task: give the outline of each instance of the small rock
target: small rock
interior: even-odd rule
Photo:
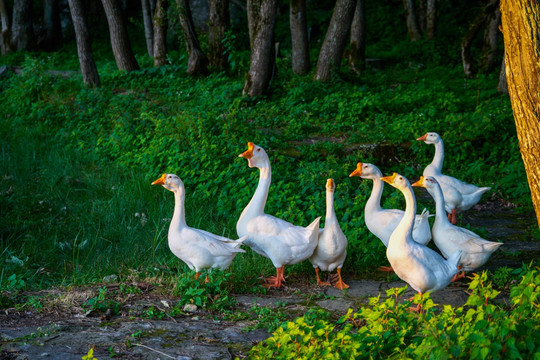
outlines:
[[[103,278],[103,282],[108,283],[116,282],[118,280],[118,276],[114,274],[106,276]]]
[[[183,311],[188,312],[196,312],[198,308],[196,305],[192,304],[187,304],[183,306]]]
[[[45,353],[40,354],[41,357],[45,357],[50,356],[50,354],[45,352]]]
[[[176,360],[192,360],[193,358],[185,356],[177,356]]]

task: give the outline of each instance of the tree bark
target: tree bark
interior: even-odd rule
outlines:
[[[405,9],[406,21],[410,39],[413,41],[416,41],[421,38],[422,34],[420,28],[417,16],[415,7],[414,0],[403,0],[404,8]]]
[[[154,66],[158,67],[164,65],[168,64],[167,57],[167,49],[166,40],[168,24],[167,15],[168,6],[169,6],[168,0],[157,0],[155,7],[155,14],[153,19],[154,37],[153,42]]]
[[[143,17],[144,30],[147,50],[149,57],[153,58],[154,54],[153,41],[153,30],[152,15],[150,1],[148,0],[141,0],[142,13]]]
[[[436,4],[436,0],[427,0],[426,5],[426,34],[428,39],[431,40],[435,39],[436,29],[436,10],[437,12]]]
[[[83,6],[81,0],[68,0],[72,20],[76,37],[77,49],[83,80],[84,83],[91,87],[96,87],[100,85],[100,78],[93,57],[89,35],[84,14]]]
[[[487,72],[492,72],[499,63],[497,60],[497,47],[499,32],[500,32],[499,27],[501,20],[501,16],[500,9],[497,7],[493,13],[489,14],[488,25],[484,37],[484,66]]]
[[[229,4],[229,0],[209,0],[209,19],[208,42],[208,49],[209,65],[213,68],[220,70],[227,70],[228,66],[228,59],[223,41],[225,37],[225,34],[230,25]]]
[[[32,0],[18,0],[14,2],[12,25],[12,43],[16,51],[29,51],[33,50],[35,45],[32,24]]]
[[[208,59],[202,51],[197,37],[188,0],[177,0],[177,3],[179,11],[179,18],[183,32],[183,33],[188,54],[188,59],[187,74],[192,75],[207,74]]]
[[[44,8],[44,15],[43,19],[44,29],[44,36],[41,48],[46,51],[55,51],[59,49],[62,45],[62,36],[60,18],[60,10],[58,4],[58,0],[44,0],[43,4]]]
[[[476,17],[470,27],[468,32],[465,36],[462,42],[461,47],[461,55],[464,72],[466,77],[472,77],[476,73],[476,69],[474,65],[474,61],[471,54],[471,49],[473,41],[476,36],[481,30],[487,26],[487,22],[490,16],[490,14],[494,13],[498,6],[500,0],[490,0],[488,4],[484,7]]]
[[[352,72],[359,73],[365,66],[365,48],[366,44],[365,9],[365,0],[357,0],[355,11],[351,26],[351,31],[349,51],[349,67]]]
[[[333,68],[339,68],[347,40],[347,36],[350,29],[356,6],[356,0],[337,0],[331,20],[323,43],[320,51],[315,74],[314,79],[320,81],[326,81],[330,80]]]
[[[0,0],[0,20],[1,24],[0,43],[0,49],[2,56],[9,52],[13,51],[11,33],[11,24],[9,14],[7,10],[6,5],[4,0]]]
[[[104,8],[109,28],[111,44],[116,63],[119,70],[130,72],[139,69],[139,66],[134,56],[128,35],[124,17],[118,0],[101,0],[102,4]]]
[[[505,49],[506,73],[508,87],[520,148],[526,171],[533,204],[536,214],[538,224],[540,228],[540,3],[535,0],[501,0],[502,27]]]
[[[310,70],[311,66],[310,64],[309,43],[307,27],[306,10],[306,0],[290,0],[290,26],[292,46],[292,67],[293,73],[301,75],[307,74]]]
[[[243,89],[243,94],[252,97],[262,95],[268,87],[271,79],[273,66],[275,60],[274,55],[274,29],[276,20],[277,6],[277,0],[248,0],[247,4],[248,26],[250,38],[251,57],[250,58],[250,67]]]

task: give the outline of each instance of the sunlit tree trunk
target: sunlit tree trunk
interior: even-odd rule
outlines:
[[[309,44],[306,14],[306,0],[290,0],[290,12],[289,16],[292,46],[292,67],[293,73],[301,75],[307,74],[310,70],[311,66],[310,63]]]
[[[188,55],[188,60],[187,73],[191,75],[207,74],[208,60],[202,51],[197,37],[188,0],[177,0],[180,23],[182,28]]]
[[[118,0],[101,0],[103,6],[105,11],[107,20],[109,27],[111,45],[118,69],[126,72],[138,70],[139,66],[136,60],[131,47],[123,14]]]
[[[153,44],[154,66],[158,67],[167,64],[167,48],[166,41],[168,24],[167,15],[167,10],[169,5],[168,0],[157,0],[155,7],[155,13],[153,19],[153,23],[154,35]]]
[[[318,60],[314,79],[320,81],[326,81],[330,80],[333,69],[339,68],[347,40],[347,35],[349,33],[356,6],[356,0],[337,0],[332,17],[321,48]]]
[[[152,14],[150,2],[149,0],[141,0],[142,13],[143,17],[144,30],[146,43],[148,55],[152,58],[154,55],[153,40],[154,34],[153,36],[153,31]]]
[[[539,227],[540,227],[540,3],[536,0],[501,0],[502,27],[505,49],[506,74],[508,86],[520,148],[526,172]]]
[[[12,45],[11,34],[11,26],[10,17],[4,0],[0,0],[0,16],[1,28],[0,48],[1,54],[6,54],[9,52],[13,51]]]
[[[16,51],[28,51],[33,50],[35,43],[32,25],[32,0],[18,0],[14,2],[12,25],[12,43]]]
[[[262,95],[268,87],[271,79],[273,66],[275,60],[274,55],[274,29],[276,20],[277,4],[277,0],[248,0],[247,4],[248,24],[250,39],[251,56],[250,57],[250,67],[243,89],[243,93],[251,97]]]
[[[406,21],[410,39],[413,41],[416,41],[420,39],[422,35],[417,16],[416,11],[414,0],[403,0],[404,7],[405,9]]]
[[[225,47],[223,43],[225,36],[225,34],[230,25],[229,4],[229,0],[209,0],[209,19],[208,42],[208,51],[209,63],[211,67],[221,70],[226,70],[228,66],[228,61]]]
[[[351,31],[349,51],[348,58],[349,56],[349,67],[352,71],[357,73],[365,67],[365,47],[366,38],[365,15],[365,0],[357,0],[357,2],[353,19],[351,26]]]
[[[76,39],[78,55],[83,79],[83,82],[91,87],[95,87],[100,85],[100,78],[92,55],[91,44],[84,14],[83,6],[81,0],[68,0],[69,6],[74,28]]]

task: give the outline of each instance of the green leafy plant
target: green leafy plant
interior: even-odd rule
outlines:
[[[83,308],[87,309],[90,311],[94,311],[102,313],[109,311],[114,315],[119,314],[122,304],[112,299],[108,299],[108,291],[106,287],[102,287],[98,289],[98,295],[94,297],[89,299],[83,304]]]

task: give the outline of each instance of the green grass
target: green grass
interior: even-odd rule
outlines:
[[[420,71],[399,64],[382,72],[368,71],[357,77],[347,74],[325,85],[287,72],[278,73],[267,96],[254,99],[241,98],[242,78],[214,75],[202,79],[185,76],[185,59],[179,57],[172,65],[125,74],[114,71],[110,63],[99,65],[103,86],[98,89],[85,89],[77,76],[70,78],[49,76],[47,69],[73,68],[73,58],[26,56],[22,75],[0,78],[0,90],[4,100],[0,105],[0,177],[0,240],[2,244],[0,289],[96,283],[114,273],[123,279],[136,270],[140,276],[186,273],[187,267],[171,254],[167,245],[167,231],[174,204],[172,193],[149,184],[164,172],[178,173],[186,185],[187,224],[236,239],[235,223],[257,186],[258,170],[248,168],[245,160],[237,157],[251,140],[267,149],[273,165],[273,180],[266,208],[267,212],[304,226],[325,213],[324,184],[329,176],[337,182],[335,205],[342,227],[349,240],[348,257],[344,271],[361,274],[385,261],[384,246],[364,227],[363,208],[372,187],[370,182],[348,177],[359,160],[377,164],[385,174],[397,171],[410,178],[418,177],[433,155],[434,148],[414,140],[428,131],[439,131],[446,143],[445,171],[469,182],[493,187],[492,194],[531,209],[531,201],[519,152],[509,99],[495,91],[497,76],[480,76],[474,79],[463,79],[460,68],[432,66]],[[230,268],[232,289],[239,292],[255,291],[258,276],[275,272],[270,262],[249,251],[238,255]],[[386,188],[383,198],[385,207],[404,207],[401,194]],[[312,273],[310,265],[300,264],[287,268],[287,273]],[[368,144],[386,144],[373,152]],[[7,280],[13,275],[25,283]],[[431,203],[418,205],[433,207]]]

